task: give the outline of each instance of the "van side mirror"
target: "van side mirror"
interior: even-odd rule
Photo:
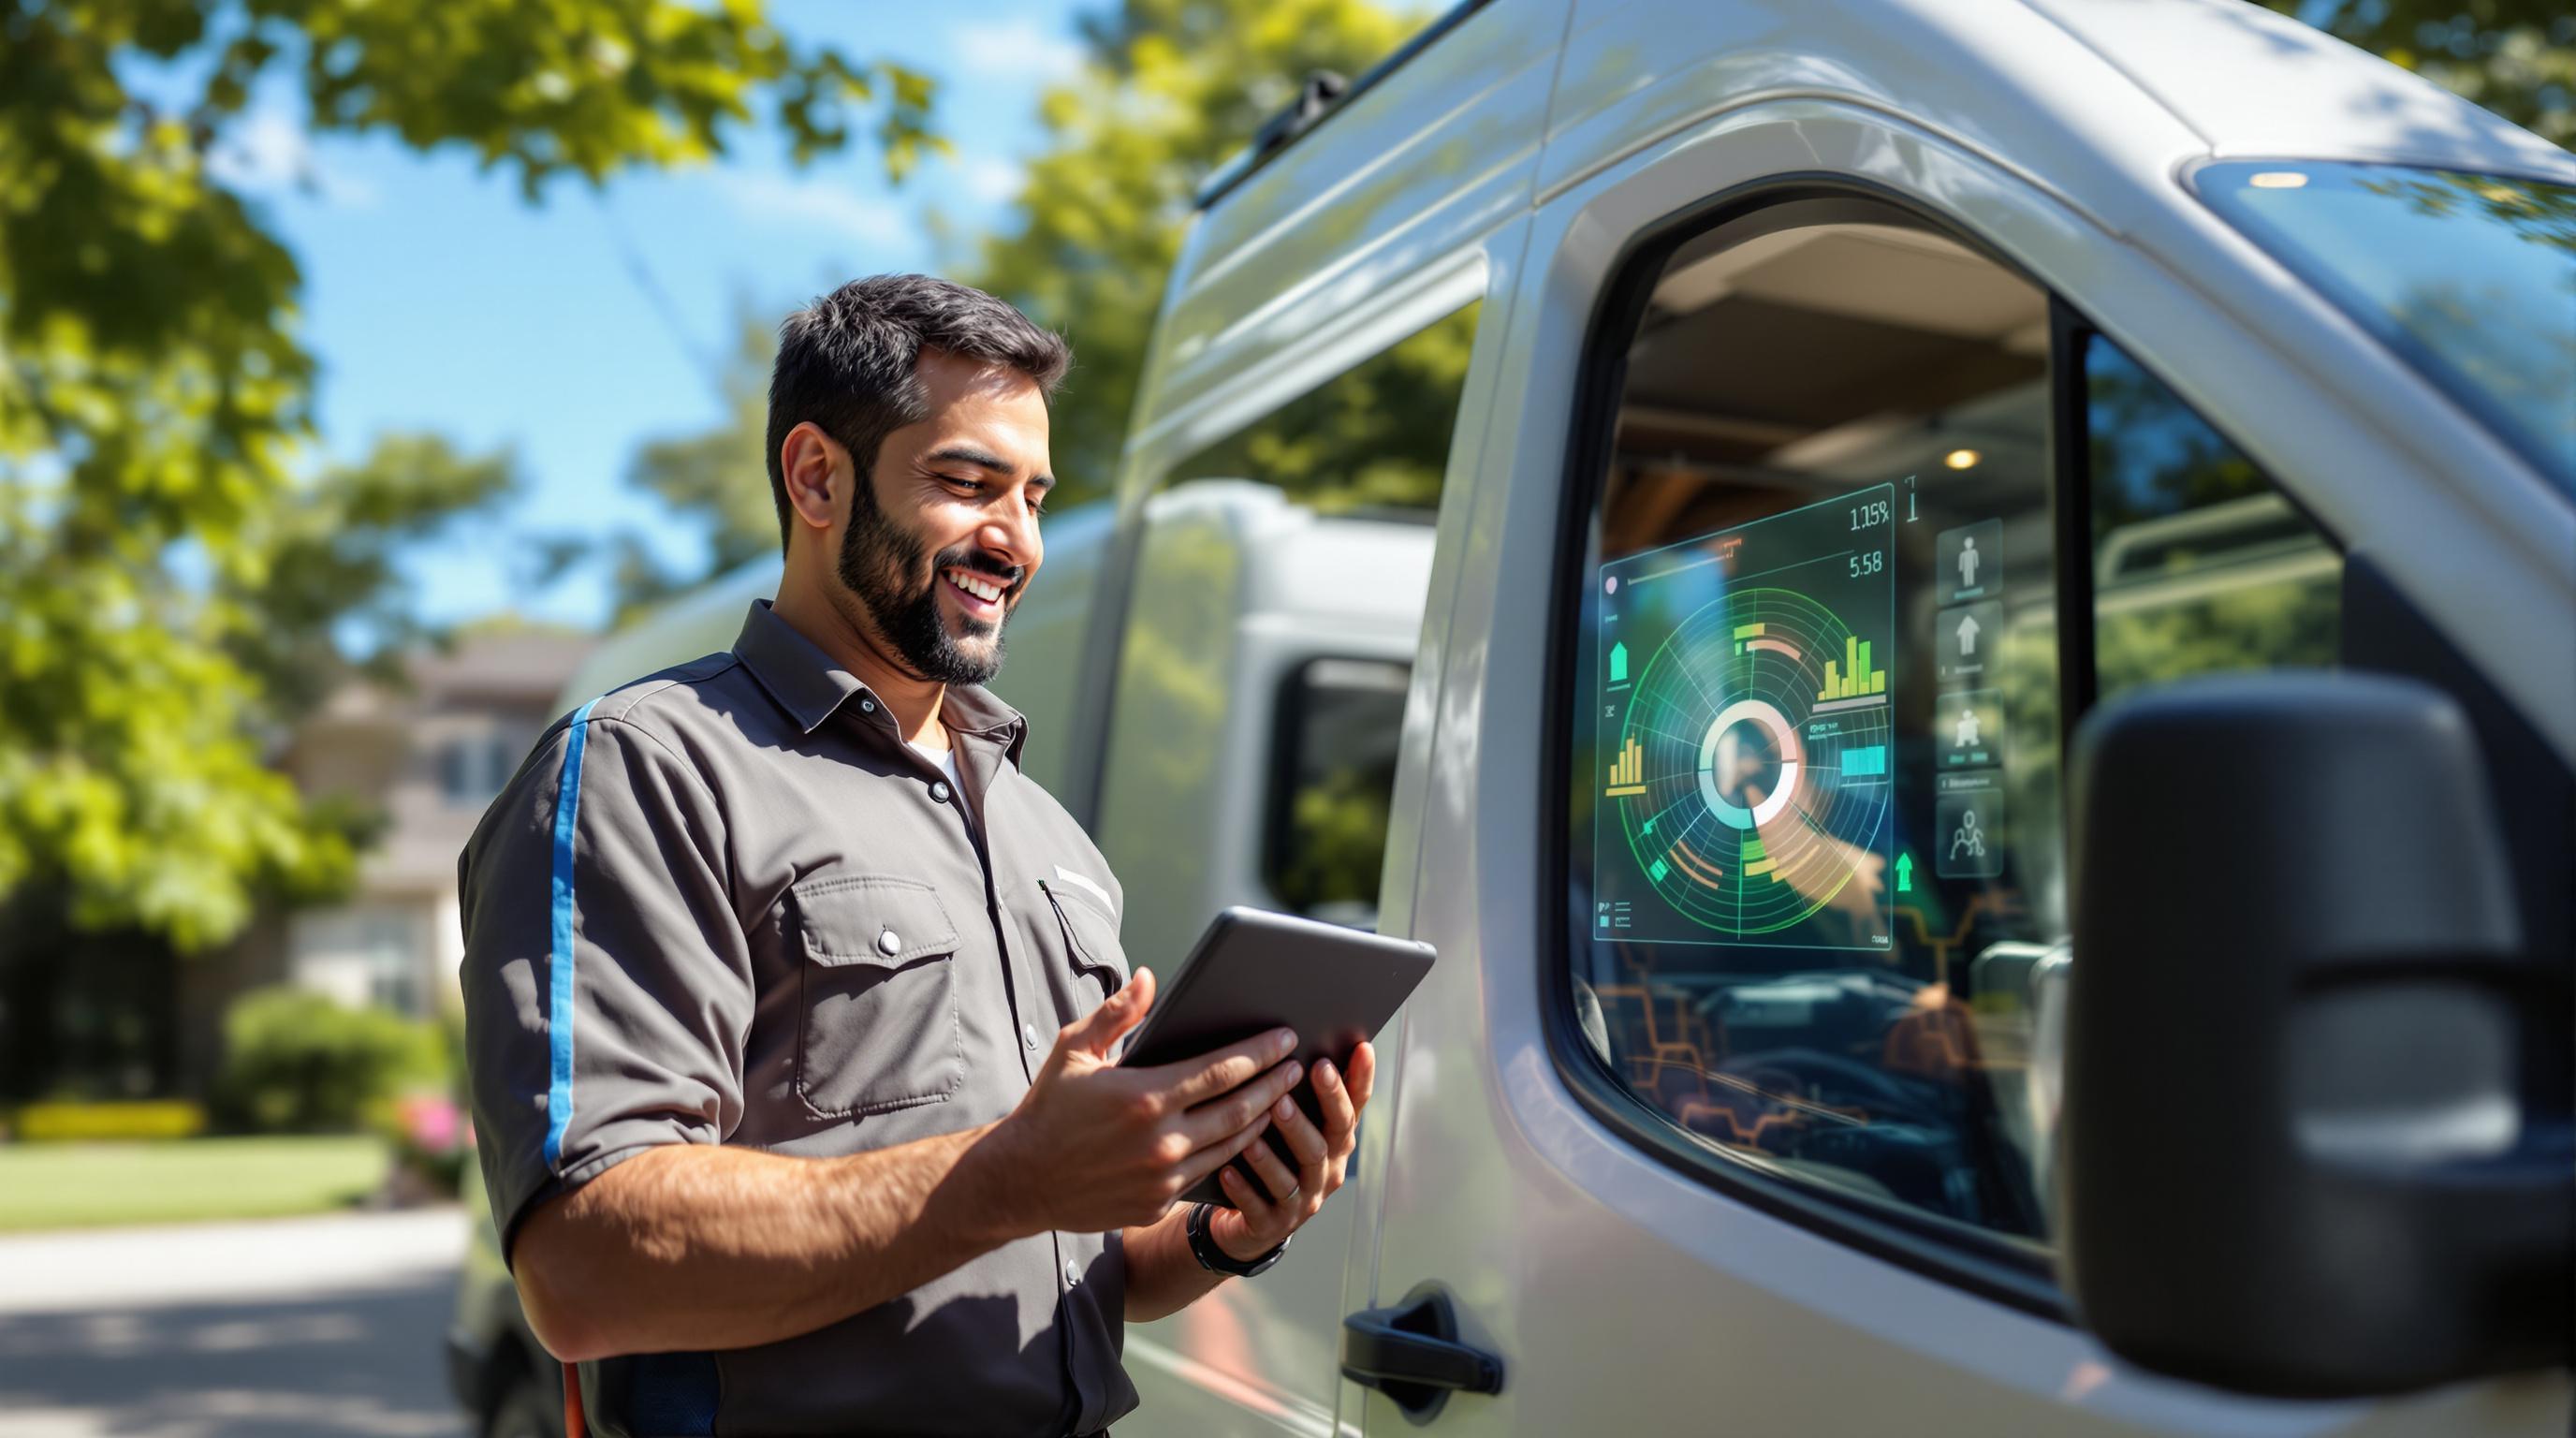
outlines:
[[[2057,1180],[2064,1276],[2084,1323],[2116,1354],[2154,1371],[2245,1392],[2295,1396],[2377,1395],[2566,1361],[2576,1297],[2576,1181],[2567,957],[2523,954],[2510,875],[2474,735],[2457,704],[2430,686],[2372,675],[2281,671],[2185,681],[2103,707],[2080,726],[2073,761],[2075,938]]]

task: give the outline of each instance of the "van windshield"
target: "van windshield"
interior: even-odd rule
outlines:
[[[2533,180],[2392,165],[2308,162],[2232,162],[2203,167],[2193,181],[2203,201],[2338,304],[2489,426],[2562,488],[2576,494],[2576,187]]]

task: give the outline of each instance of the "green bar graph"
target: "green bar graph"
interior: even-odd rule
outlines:
[[[1824,665],[1824,681],[1818,695],[1819,703],[1885,693],[1885,674],[1883,669],[1874,668],[1871,644],[1847,634],[1843,659],[1839,665],[1830,659]]]

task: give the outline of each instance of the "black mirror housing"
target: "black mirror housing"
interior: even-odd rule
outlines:
[[[2523,954],[2517,906],[2475,739],[2457,704],[2430,686],[2373,675],[2286,671],[2188,680],[2104,707],[2080,727],[2073,763],[2075,944],[2057,1183],[2064,1277],[2085,1323],[2116,1353],[2151,1370],[2247,1392],[2297,1396],[2375,1395],[2566,1361],[2576,1289],[2576,1150],[2570,1143],[2569,1004],[2565,958]]]

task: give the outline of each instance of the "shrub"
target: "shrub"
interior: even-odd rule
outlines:
[[[244,994],[228,1009],[225,1020],[226,1055],[217,1087],[217,1111],[228,1127],[257,1132],[349,1132],[358,1130],[378,1107],[410,1088],[445,1089],[445,1053],[436,1027],[380,1008],[350,1009],[323,995],[294,987],[273,987]]]
[[[192,1137],[205,1127],[206,1115],[197,1104],[176,1101],[98,1102],[59,1101],[29,1104],[16,1111],[16,1138],[26,1142],[159,1140]]]

